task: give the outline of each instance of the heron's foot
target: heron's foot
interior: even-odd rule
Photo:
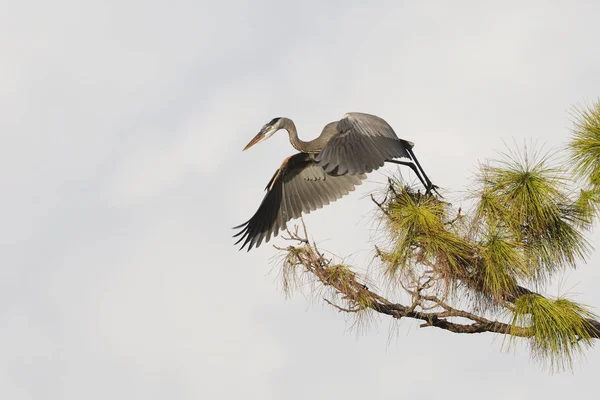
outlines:
[[[430,181],[428,186],[427,184],[426,190],[426,194],[429,195],[433,192],[438,196],[442,198],[444,197],[438,192],[439,187],[438,186],[433,184]]]

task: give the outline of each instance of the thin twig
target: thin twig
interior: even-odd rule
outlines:
[[[361,310],[358,309],[349,309],[341,307],[333,303],[327,299],[325,298],[322,299],[327,303],[340,311],[340,312],[355,313]]]
[[[382,203],[377,202],[374,197],[373,194],[370,194],[371,199],[381,210],[385,215],[389,216],[389,215],[388,211],[384,208]]]

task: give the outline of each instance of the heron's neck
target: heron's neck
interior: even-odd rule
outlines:
[[[310,148],[309,143],[304,141],[300,140],[298,136],[296,127],[294,123],[291,119],[287,118],[281,118],[282,122],[282,129],[287,130],[289,137],[290,142],[295,149],[302,152],[310,152],[309,146]]]

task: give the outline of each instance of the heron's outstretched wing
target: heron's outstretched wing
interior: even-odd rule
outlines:
[[[403,157],[412,159],[407,149],[411,149],[413,144],[397,137],[390,125],[384,120],[376,116],[362,113],[347,113],[336,125],[336,132],[324,148],[315,158],[317,162],[327,173],[339,175],[350,174],[361,174],[370,172],[384,165],[385,160]]]
[[[268,242],[271,236],[275,237],[281,229],[285,229],[287,221],[300,217],[302,213],[306,214],[334,201],[354,190],[356,185],[359,185],[366,175],[348,175],[340,176],[328,175],[307,153],[298,153],[286,159],[275,173],[266,188],[267,192],[257,211],[250,220],[234,228],[241,229],[234,237],[241,236],[236,244],[243,242],[241,249],[248,245],[248,251],[253,247],[259,247],[263,241]]]

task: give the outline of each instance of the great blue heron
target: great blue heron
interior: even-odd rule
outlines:
[[[241,229],[234,237],[241,236],[236,243],[243,242],[240,250],[247,246],[249,251],[253,247],[259,247],[263,240],[267,242],[286,226],[287,221],[320,208],[338,199],[352,191],[366,178],[366,174],[382,166],[387,161],[411,167],[428,192],[435,188],[421,167],[412,150],[413,143],[397,137],[391,126],[384,120],[374,115],[353,112],[345,114],[343,118],[326,125],[318,138],[307,142],[299,140],[294,122],[290,119],[282,117],[275,118],[268,122],[243,150],[267,139],[280,130],[287,130],[292,147],[300,152],[285,159],[266,186],[267,193],[255,214],[246,222],[233,229]],[[396,158],[409,158],[412,162],[393,160]]]

